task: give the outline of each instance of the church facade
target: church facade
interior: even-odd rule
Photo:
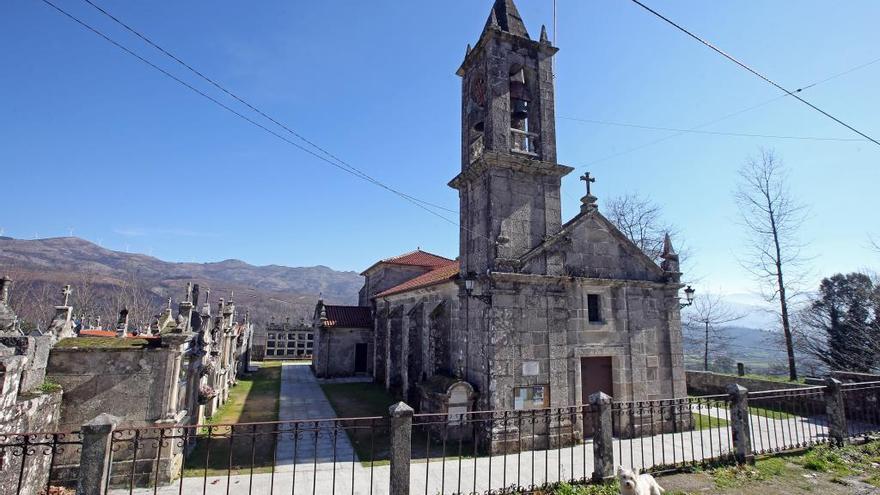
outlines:
[[[680,276],[677,257],[668,238],[660,265],[643,253],[604,216],[589,188],[577,215],[563,224],[560,197],[561,179],[574,170],[557,162],[555,127],[553,57],[557,51],[542,28],[537,41],[530,36],[512,0],[496,0],[478,42],[468,51],[457,73],[462,78],[461,171],[449,184],[460,197],[460,250],[457,260],[419,251],[379,261],[363,273],[366,280],[360,296],[360,308],[369,308],[372,319],[372,371],[375,379],[424,412],[444,412],[441,397],[456,394],[472,410],[523,410],[584,404],[591,393],[603,391],[618,401],[637,401],[686,397],[679,300]],[[349,356],[325,356],[316,359],[350,359]]]

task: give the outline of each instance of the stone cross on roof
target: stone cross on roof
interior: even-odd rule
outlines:
[[[590,172],[586,172],[584,175],[580,176],[580,180],[586,182],[586,192],[587,196],[591,196],[591,183],[595,183],[596,179],[591,176]]]
[[[578,178],[586,183],[586,194],[581,200],[582,204],[581,207],[581,211],[584,212],[592,210],[596,208],[596,196],[592,195],[591,190],[591,184],[595,183],[596,179],[589,173],[591,172],[587,172]]]
[[[67,284],[63,288],[61,292],[63,296],[63,302],[62,306],[68,306],[69,302],[69,298],[72,292],[71,285]]]

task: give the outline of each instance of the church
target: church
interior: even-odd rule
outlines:
[[[618,401],[640,401],[686,397],[679,300],[681,281],[678,258],[667,236],[661,265],[652,260],[605,218],[589,188],[591,176],[582,176],[588,186],[578,214],[563,224],[561,209],[561,179],[574,169],[557,163],[553,58],[557,51],[542,28],[537,40],[531,37],[512,0],[496,0],[477,43],[469,48],[457,73],[461,78],[461,171],[449,183],[461,199],[459,257],[452,259],[420,250],[378,261],[361,274],[366,278],[357,307],[325,306],[321,301],[315,311],[316,342],[313,368],[319,376],[366,373],[421,412],[448,412],[466,410],[523,410],[584,404],[592,393],[603,391]],[[350,329],[335,314],[349,314]]]

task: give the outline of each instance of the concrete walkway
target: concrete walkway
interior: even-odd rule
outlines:
[[[293,465],[308,462],[319,465],[328,464],[332,466],[334,462],[357,462],[357,457],[344,431],[334,428],[335,422],[336,414],[332,406],[322,390],[307,363],[283,363],[282,369],[278,420],[282,422],[296,422],[282,427],[288,433],[282,433],[277,441],[276,462],[276,471],[281,472],[291,471]],[[325,420],[323,421],[301,421],[303,420]]]

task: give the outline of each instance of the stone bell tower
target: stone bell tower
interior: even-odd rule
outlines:
[[[532,41],[512,0],[496,0],[477,45],[468,48],[465,58],[457,73],[462,79],[462,171],[449,185],[460,192],[460,256],[462,273],[478,275],[491,271],[515,271],[515,260],[540,244],[545,238],[558,232],[561,226],[560,180],[573,169],[556,163],[556,149],[552,58],[558,50],[550,44],[543,26],[539,41]],[[542,272],[551,273],[558,269],[545,260]]]

